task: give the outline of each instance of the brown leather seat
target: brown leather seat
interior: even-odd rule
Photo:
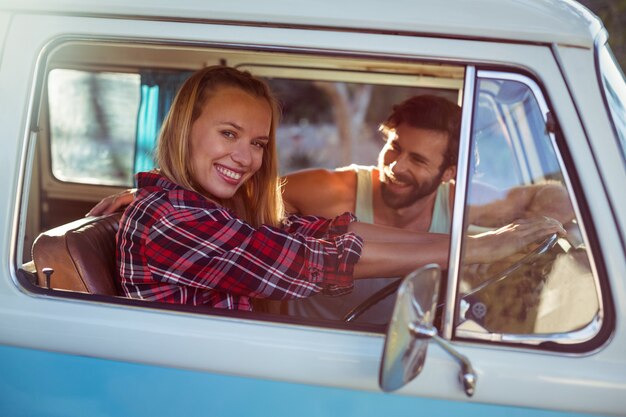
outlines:
[[[47,278],[43,271],[45,267],[54,270],[50,276],[50,288],[106,295],[119,295],[115,279],[116,269],[115,253],[116,247],[115,238],[119,225],[121,213],[114,213],[109,215],[85,218],[54,228],[39,235],[33,245],[32,254],[37,273],[38,286],[46,287]]]

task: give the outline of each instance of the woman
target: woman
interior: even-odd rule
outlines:
[[[362,250],[362,240],[353,234],[341,234],[352,219],[347,215],[330,221],[314,219],[293,219],[288,227],[281,228],[283,213],[277,171],[275,136],[278,112],[276,103],[268,87],[248,74],[227,67],[211,67],[199,71],[190,77],[181,88],[163,125],[157,150],[160,173],[139,173],[137,197],[124,213],[118,234],[117,258],[122,288],[128,297],[158,301],[251,310],[250,297],[281,299],[306,296],[324,290],[330,293],[340,293],[351,288],[353,268]]]
[[[284,217],[277,166],[275,134],[278,116],[277,104],[268,86],[248,73],[225,67],[209,67],[196,72],[182,86],[163,125],[157,149],[157,163],[161,171],[138,174],[138,195],[124,213],[117,236],[119,277],[126,296],[148,300],[246,310],[252,310],[250,298],[285,299],[306,297],[319,292],[337,296],[351,290],[354,279],[385,276],[395,277],[409,272],[418,266],[433,262],[446,265],[448,256],[448,236],[435,234],[418,234],[397,229],[358,223],[349,213],[329,220],[312,217]],[[562,230],[559,225],[536,222],[522,228],[512,227],[474,242],[468,248],[468,257],[476,262],[494,259],[494,247],[504,256],[547,234]]]

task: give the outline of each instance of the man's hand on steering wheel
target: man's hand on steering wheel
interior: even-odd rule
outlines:
[[[543,216],[529,219],[521,219],[495,230],[468,237],[468,243],[466,247],[466,251],[465,264],[481,264],[493,262],[524,250],[529,245],[535,242],[546,239],[555,234],[565,236],[566,232],[561,223],[554,219]]]

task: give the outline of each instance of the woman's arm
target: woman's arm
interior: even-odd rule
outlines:
[[[344,234],[321,239],[297,233],[293,234],[277,228],[266,226],[255,228],[235,217],[228,211],[220,208],[208,209],[177,208],[159,217],[145,234],[145,249],[139,253],[145,258],[152,277],[164,283],[207,289],[212,289],[226,293],[257,298],[284,299],[305,297],[321,291],[328,294],[343,294],[351,289],[353,278],[353,269],[359,258],[362,248],[362,240],[353,234]],[[123,245],[124,241],[142,241],[141,237],[135,239],[130,232],[129,239],[121,239],[123,256],[125,249],[131,252],[136,245]],[[150,210],[155,205],[145,204]]]

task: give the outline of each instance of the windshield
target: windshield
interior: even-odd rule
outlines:
[[[608,104],[616,133],[620,143],[623,155],[626,159],[626,83],[624,79],[624,75],[616,61],[608,45],[606,43],[599,51],[599,63],[606,100]]]

